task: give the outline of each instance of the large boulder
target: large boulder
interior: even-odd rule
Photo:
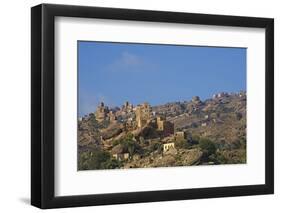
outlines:
[[[121,144],[117,144],[119,145],[114,146],[111,151],[112,154],[120,154],[124,152],[124,148]]]
[[[123,126],[119,124],[115,123],[117,124],[112,124],[107,128],[102,130],[101,133],[102,138],[105,140],[115,137],[122,133],[123,129]]]
[[[198,149],[193,149],[189,150],[186,150],[181,157],[183,165],[196,165],[200,163],[201,158],[203,154],[203,152]]]

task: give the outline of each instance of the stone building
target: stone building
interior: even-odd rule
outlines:
[[[109,120],[111,123],[117,122],[117,118],[114,112],[112,111],[111,110],[108,114]]]
[[[126,160],[128,160],[130,156],[130,154],[128,153],[124,153],[123,155],[123,159]]]
[[[132,119],[134,118],[128,118],[126,122],[124,124],[125,130],[128,131],[133,131],[135,129],[136,125],[136,122]]]
[[[167,119],[161,116],[158,116],[156,119],[157,130],[160,131],[162,136],[165,137],[169,136],[170,135],[174,134],[174,124],[166,120]]]
[[[140,128],[144,127],[147,123],[148,124],[151,118],[151,108],[149,104],[148,103],[144,103],[136,107],[136,117],[137,127]]]
[[[229,95],[229,94],[225,92],[220,92],[222,93],[218,93],[213,95],[213,99],[221,98],[226,97],[230,96]]]
[[[197,104],[201,104],[201,101],[199,96],[195,96],[193,97],[192,98],[192,103]]]
[[[174,136],[176,141],[180,141],[188,139],[187,138],[187,136],[186,132],[182,131],[177,131]]]
[[[173,143],[165,143],[167,144],[163,144],[163,151],[164,153],[171,149],[174,149],[175,148],[175,144]]]
[[[106,119],[107,115],[109,112],[109,110],[107,106],[106,107],[102,101],[99,106],[98,106],[96,111],[95,113],[95,117],[98,122],[104,121]]]
[[[126,101],[123,106],[122,109],[122,111],[126,112],[129,113],[127,112],[132,112],[133,110],[133,105],[131,104],[127,101]]]
[[[128,160],[129,158],[129,153],[115,153],[117,154],[113,154],[112,157],[117,160],[121,161],[122,160]]]
[[[117,160],[128,160],[130,156],[131,155],[127,152],[123,152],[125,151],[121,144],[120,144],[116,145],[116,146],[112,148],[111,153],[112,153],[112,157]]]

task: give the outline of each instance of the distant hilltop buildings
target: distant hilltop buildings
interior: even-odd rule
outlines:
[[[166,116],[157,114],[151,110],[152,108],[149,103],[145,102],[136,106],[135,106],[127,101],[120,107],[110,108],[101,102],[94,113],[95,119],[99,122],[107,121],[112,122],[122,122],[122,123],[126,122],[126,126],[131,129],[142,128],[148,125],[153,123],[157,130],[164,132],[164,135],[173,134],[173,124],[166,120]],[[246,98],[246,92],[242,91],[243,92],[233,93],[222,92],[213,95],[212,99],[221,101],[221,99],[229,97],[234,97],[232,96]],[[196,112],[199,108],[202,102],[198,96],[194,96],[191,101],[189,107],[189,112]],[[171,110],[177,111],[176,106],[171,106]],[[206,109],[209,107],[207,105]]]
[[[222,98],[232,96],[237,96],[241,97],[246,96],[246,92],[242,91],[244,92],[233,93],[229,93],[225,92],[218,93],[213,95],[213,99]]]
[[[95,112],[95,117],[98,122],[108,121],[112,123],[117,121],[119,116],[121,117],[121,121],[125,122],[126,126],[132,129],[140,128],[140,129],[145,127],[148,125],[153,126],[157,131],[162,133],[161,135],[164,137],[174,134],[174,123],[167,121],[165,116],[161,115],[156,115],[152,112],[150,104],[146,102],[135,107],[127,101],[119,110],[112,110],[102,102],[100,104],[97,108]],[[123,121],[123,117],[127,117],[126,115],[130,114],[126,120],[127,121]]]
[[[166,118],[162,116],[157,116],[156,119],[157,130],[162,132],[162,136],[165,137],[166,137],[170,135],[174,134],[174,124],[171,122],[166,120]]]
[[[159,117],[156,113],[152,111],[152,107],[146,102],[135,106],[127,101],[120,107],[110,108],[103,103],[105,102],[101,102],[98,106],[95,112],[94,111],[95,118],[98,122],[102,122],[108,120],[111,122],[115,122],[119,120],[127,117],[131,119],[127,119],[130,123],[130,125],[136,125],[136,127],[141,128],[145,126],[154,119],[156,119],[156,122],[160,129],[161,128],[166,129],[170,128],[166,120],[165,116]],[[234,97],[246,98],[246,91],[241,91],[243,92],[233,93],[223,92],[217,93],[212,96],[212,99],[221,101],[221,99],[229,97]],[[194,112],[198,110],[202,102],[199,96],[194,96],[191,101],[189,105],[189,111]],[[177,106],[171,106],[171,110],[177,112]],[[84,118],[79,118],[80,121]],[[170,104],[168,102],[167,106]]]
[[[133,108],[133,104],[130,104],[127,100],[124,105],[122,107],[122,111],[127,112],[133,112],[134,106]]]
[[[181,133],[177,132],[175,135],[174,130],[174,124],[171,122],[166,120],[166,117],[163,115],[156,115],[152,110],[150,104],[146,102],[142,104],[135,106],[135,107],[127,101],[121,108],[115,108],[115,110],[111,109],[102,102],[100,104],[97,108],[95,112],[94,111],[95,119],[100,123],[106,121],[112,124],[117,122],[122,123],[127,131],[134,131],[141,130],[147,127],[155,130],[159,136],[164,137],[176,137],[177,139],[186,137],[185,133]],[[168,147],[174,147],[174,145],[172,144],[165,146],[165,150],[168,150]]]
[[[106,107],[102,101],[99,106],[98,105],[97,109],[95,113],[95,116],[96,120],[100,122],[106,119],[107,116],[109,112],[109,108],[107,106]]]
[[[151,106],[146,102],[136,107],[136,117],[137,127],[140,128],[141,128],[148,124],[148,123],[151,119]]]
[[[175,132],[175,128],[173,123],[167,120],[166,121],[166,116],[162,115],[156,115],[152,110],[152,108],[149,103],[145,102],[134,107],[133,105],[127,102],[120,108],[115,108],[118,110],[112,110],[102,102],[97,108],[94,114],[98,122],[109,121],[110,123],[119,122],[123,123],[127,130],[134,131],[142,130],[148,127],[153,129],[157,132],[160,137],[165,138],[173,138],[177,141],[183,140],[187,138],[187,134],[183,131],[179,131]],[[175,146],[173,142],[172,143],[168,141],[164,143],[163,152],[166,152],[170,149],[174,148]],[[192,100],[197,103],[201,102],[199,98],[200,97],[196,97]],[[115,153],[114,157],[119,159],[124,157],[125,158],[129,156],[119,156]]]

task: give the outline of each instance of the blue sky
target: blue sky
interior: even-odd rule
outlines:
[[[189,100],[194,96],[198,96],[202,99],[210,98],[214,93],[223,92],[238,92],[242,90],[246,90],[246,48],[225,48],[211,47],[189,46],[163,45],[133,44],[126,43],[94,42],[78,41],[78,48],[79,106],[79,116],[95,111],[97,105],[102,101],[107,105],[112,106],[120,106],[127,100],[135,105],[146,101],[152,105],[163,104],[168,102]]]

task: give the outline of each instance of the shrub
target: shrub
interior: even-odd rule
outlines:
[[[220,153],[216,153],[215,158],[214,160],[216,164],[227,164],[228,162],[227,158],[221,153],[219,152]]]
[[[114,140],[112,143],[113,147],[119,144],[120,144],[120,140]]]
[[[163,146],[161,142],[157,142],[150,144],[150,146],[148,148],[149,153],[156,151],[159,151],[157,152],[161,153]]]
[[[102,163],[101,166],[101,168],[106,169],[112,169],[119,168],[123,166],[122,162],[119,161],[115,159],[108,159],[107,161]]]
[[[241,138],[239,139],[238,139],[230,143],[226,143],[224,146],[225,149],[227,150],[231,150],[240,149],[245,150],[246,148],[246,140],[245,138]]]
[[[84,170],[101,169],[105,169],[103,164],[109,160],[110,160],[110,155],[108,152],[97,149],[94,149],[90,151],[86,151],[79,154],[78,165],[78,169],[80,170]]]
[[[186,149],[190,148],[190,145],[187,140],[176,140],[175,143],[175,147],[178,148]]]
[[[192,136],[191,140],[192,144],[198,144],[200,140],[200,136],[196,135]]]
[[[210,140],[205,138],[201,138],[199,141],[199,146],[203,152],[207,154],[207,156],[214,154],[215,154],[216,150],[216,147],[214,143]]]
[[[241,138],[240,141],[240,147],[241,149],[245,149],[245,151],[247,146],[246,143],[246,139],[245,138]]]

